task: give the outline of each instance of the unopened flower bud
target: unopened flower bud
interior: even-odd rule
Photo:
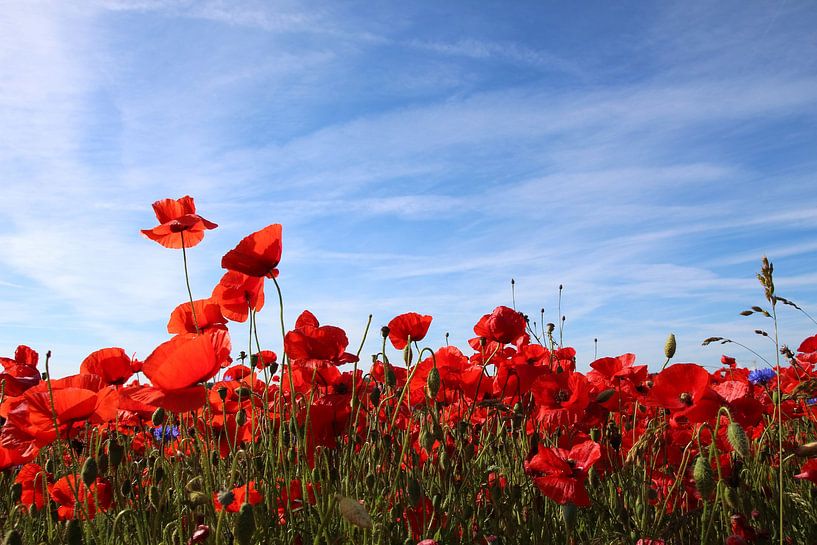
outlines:
[[[235,419],[236,423],[238,426],[242,426],[247,423],[247,416],[246,411],[242,408],[237,411]]]
[[[364,506],[354,499],[336,494],[335,498],[338,503],[340,512],[344,519],[352,524],[362,528],[371,529],[373,526],[373,521]]]
[[[86,486],[89,487],[96,481],[98,474],[98,466],[96,460],[92,457],[88,457],[85,461],[82,467],[81,472],[81,477]]]
[[[166,414],[164,408],[158,407],[153,413],[151,419],[153,425],[158,427],[165,423],[166,418]]]
[[[693,476],[696,487],[703,499],[707,499],[713,491],[715,485],[712,468],[705,456],[699,455],[695,463],[693,470]]]
[[[256,528],[253,510],[251,505],[248,503],[243,503],[240,508],[235,525],[234,536],[238,545],[250,545]]]
[[[439,371],[436,367],[432,367],[428,374],[427,381],[427,385],[429,396],[432,400],[436,398],[440,388],[441,380]]]
[[[742,427],[736,421],[729,424],[727,431],[727,438],[734,451],[743,458],[746,458],[750,453],[750,446],[748,438]]]
[[[675,354],[677,346],[675,334],[671,333],[668,337],[664,349],[664,353],[667,359],[671,359]]]

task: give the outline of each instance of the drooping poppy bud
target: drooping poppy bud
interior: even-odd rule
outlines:
[[[85,461],[82,467],[81,472],[81,477],[86,486],[90,487],[96,480],[99,472],[98,465],[94,457],[88,457]]]
[[[702,455],[699,455],[693,468],[693,478],[697,489],[703,499],[707,499],[713,491],[715,486],[712,469],[706,457]]]
[[[250,545],[256,528],[253,510],[250,504],[245,502],[241,505],[235,525],[234,535],[238,545]]]
[[[729,424],[727,431],[727,438],[730,444],[738,455],[745,459],[750,453],[750,446],[748,438],[742,427],[736,421]]]
[[[363,505],[351,497],[342,496],[336,493],[335,498],[338,503],[340,512],[344,519],[352,524],[362,528],[369,529],[373,528],[373,522],[369,514]]]

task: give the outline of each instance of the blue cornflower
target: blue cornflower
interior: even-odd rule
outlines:
[[[817,405],[817,397],[813,397],[815,398],[810,398],[806,401],[808,405],[812,406],[813,405]]]
[[[769,383],[776,375],[775,370],[768,368],[763,368],[750,371],[748,379],[750,383],[757,385],[765,385]]]
[[[153,436],[157,442],[162,441],[163,435],[165,441],[170,441],[179,437],[180,431],[178,426],[161,426],[153,429]]]

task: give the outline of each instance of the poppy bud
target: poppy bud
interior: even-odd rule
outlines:
[[[247,423],[247,416],[246,411],[242,408],[237,411],[235,419],[236,423],[238,426],[242,426]]]
[[[364,506],[354,499],[336,494],[335,498],[338,504],[341,515],[349,522],[361,528],[371,529],[373,525],[373,521]]]
[[[158,427],[165,423],[166,418],[166,414],[163,408],[159,407],[153,412],[151,419],[153,425]]]
[[[393,389],[396,385],[396,375],[391,365],[386,364],[385,377],[385,384]]]
[[[12,529],[6,535],[3,542],[3,545],[23,545],[22,538],[18,530]]]
[[[200,506],[205,505],[210,502],[208,495],[203,492],[199,491],[193,491],[188,494],[188,499],[189,503],[193,506]]]
[[[365,479],[366,486],[371,489],[375,486],[376,482],[376,478],[374,474],[372,473],[368,473]]]
[[[84,540],[83,537],[82,529],[80,525],[80,521],[77,519],[72,519],[68,521],[66,528],[66,543],[69,545],[83,545]]]
[[[22,497],[22,483],[16,482],[11,486],[11,498],[13,503],[16,503],[20,501]]]
[[[130,495],[133,489],[132,483],[130,480],[126,480],[122,483],[121,487],[121,491],[122,495],[126,497]]]
[[[413,359],[413,352],[410,345],[408,344],[404,347],[403,351],[403,355],[404,363],[405,361],[407,367],[410,367],[412,363]]]
[[[103,452],[98,454],[96,458],[96,461],[99,469],[99,473],[103,474],[107,472],[109,465],[109,459],[108,455]]]
[[[572,533],[573,529],[575,528],[578,512],[577,506],[573,502],[569,502],[561,506],[562,515],[568,533]]]
[[[108,443],[108,453],[110,465],[116,469],[121,463],[124,455],[124,449],[122,445],[120,445],[116,439],[110,439]]]
[[[417,505],[421,501],[423,492],[420,484],[418,480],[412,477],[413,478],[409,478],[407,490],[408,494],[410,500],[412,505]]]
[[[240,545],[250,545],[252,542],[252,538],[256,528],[253,510],[251,505],[248,503],[243,503],[239,510],[238,516],[235,525],[234,533],[236,542]]]
[[[677,346],[675,334],[671,333],[668,337],[664,349],[664,354],[668,360],[672,358],[675,354]]]
[[[727,438],[730,444],[738,455],[745,459],[750,453],[750,446],[748,438],[742,427],[736,421],[729,424],[727,431]]]
[[[375,386],[372,390],[370,394],[370,400],[373,406],[377,406],[379,404],[381,395],[381,391],[380,391],[379,387]]]
[[[432,400],[436,398],[440,388],[441,379],[439,371],[437,367],[432,367],[429,372],[426,385],[428,389],[429,396]]]
[[[152,485],[148,490],[148,500],[152,505],[158,509],[160,505],[161,501],[161,493],[159,489],[156,485]]]
[[[388,326],[385,326],[381,327],[381,334],[384,339],[388,338],[390,332],[390,328]]]
[[[738,511],[740,507],[737,489],[727,486],[725,486],[723,490],[723,497],[725,505],[732,511]]]
[[[596,402],[601,404],[607,402],[615,393],[615,388],[610,388],[600,392],[596,398]]]
[[[89,456],[85,461],[82,467],[81,472],[81,477],[86,486],[89,487],[96,481],[98,474],[98,466],[95,459]]]
[[[218,450],[212,450],[210,454],[210,460],[211,466],[218,466],[218,465],[220,461],[220,456]]]
[[[598,443],[601,437],[601,433],[599,429],[597,428],[591,428],[589,435],[590,435],[591,440]]]
[[[45,469],[46,473],[54,473],[55,471],[55,462],[50,458],[46,461],[45,465]]]
[[[709,497],[714,489],[715,484],[714,481],[712,468],[705,456],[699,455],[695,463],[693,470],[693,478],[697,489],[704,500]]]

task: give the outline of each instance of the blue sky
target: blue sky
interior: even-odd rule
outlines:
[[[593,338],[599,338],[599,356],[634,351],[642,363],[660,364],[664,340],[671,330],[679,337],[677,360],[716,365],[723,349],[699,345],[708,335],[730,336],[772,356],[771,345],[751,332],[765,323],[737,314],[763,297],[754,275],[765,253],[776,266],[778,292],[817,312],[817,11],[807,2],[560,3],[524,2],[224,2],[112,0],[95,2],[3,2],[0,24],[0,256],[0,354],[9,355],[20,342],[54,354],[55,373],[74,373],[83,357],[99,347],[120,346],[142,358],[165,338],[169,312],[186,298],[180,253],[161,248],[138,234],[156,223],[149,204],[158,199],[192,194],[202,215],[221,226],[189,253],[194,296],[207,297],[220,276],[220,257],[245,235],[276,221],[285,227],[281,277],[289,325],[307,307],[323,322],[344,326],[356,348],[369,312],[377,329],[396,314],[413,310],[435,316],[427,344],[464,343],[477,319],[498,304],[511,304],[510,278],[516,278],[516,306],[536,318],[543,307],[546,321],[557,321],[557,285],[564,284],[565,341],[578,349],[580,368],[593,359]],[[781,313],[782,337],[794,346],[817,327],[797,312]],[[273,297],[260,320],[262,344],[280,352]],[[233,329],[235,350],[247,344],[244,326]],[[753,355],[727,346],[724,350],[753,366]]]

